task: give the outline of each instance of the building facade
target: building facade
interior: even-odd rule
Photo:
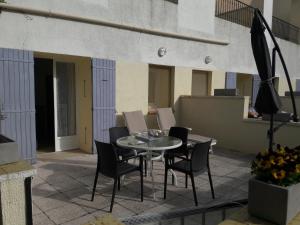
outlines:
[[[242,5],[237,8],[234,0],[188,0],[76,0],[72,1],[60,0],[41,1],[35,0],[22,1],[18,0],[8,0],[0,5],[0,26],[1,30],[0,47],[0,93],[1,109],[7,118],[1,124],[1,132],[18,141],[24,158],[34,161],[36,150],[54,149],[58,151],[79,148],[87,152],[92,152],[94,139],[108,141],[108,128],[116,124],[122,125],[122,111],[142,110],[147,117],[149,127],[155,127],[155,116],[151,115],[156,107],[174,107],[176,113],[177,102],[179,95],[213,95],[214,89],[231,87],[240,89],[241,94],[253,96],[254,83],[259,84],[255,79],[257,72],[252,53],[249,27],[235,21],[234,17],[252,20],[243,14],[248,5]],[[282,38],[278,40],[288,65],[294,88],[300,78],[299,71],[300,48],[298,44]],[[274,13],[280,16],[280,1],[271,0],[253,1],[242,1],[261,9],[268,22],[272,23]],[[277,84],[278,91],[282,96],[287,89],[282,67],[277,63]],[[298,21],[295,16],[291,16],[288,22],[297,25],[294,21]],[[227,9],[216,16],[218,7]],[[289,2],[297,7],[296,1]]]

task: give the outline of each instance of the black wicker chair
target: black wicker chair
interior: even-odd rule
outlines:
[[[130,173],[134,171],[139,171],[140,175],[141,201],[143,201],[143,160],[142,156],[133,156],[135,157],[139,157],[140,161],[139,165],[134,165],[127,162],[127,160],[120,160],[116,151],[111,144],[104,143],[95,141],[98,156],[96,173],[95,176],[91,201],[93,202],[99,173],[103,174],[103,175],[114,179],[114,183],[112,196],[110,208],[110,212],[112,212],[117,183],[120,177],[121,176]]]
[[[206,171],[208,172],[208,174],[211,190],[212,198],[214,199],[215,198],[212,180],[210,171],[209,162],[209,151],[211,143],[211,141],[208,142],[195,144],[192,150],[190,159],[186,158],[187,157],[177,156],[178,157],[182,159],[176,163],[172,158],[169,158],[170,155],[168,154],[165,155],[165,166],[164,189],[164,199],[166,198],[167,182],[167,178],[168,170],[171,169],[175,171],[178,171],[190,176],[192,184],[194,198],[195,204],[197,207],[198,203],[196,192],[194,179],[194,175],[197,174],[197,175]]]
[[[119,156],[124,160],[129,159],[136,156],[146,152],[145,150],[131,149],[123,148],[117,145],[117,139],[122,138],[120,137],[125,137],[130,135],[127,127],[113,127],[109,129],[110,142],[116,150]],[[145,170],[145,175],[147,172],[147,165],[145,161],[144,160]],[[118,184],[118,189],[120,189],[120,185],[119,185]],[[119,183],[120,184],[120,181]]]
[[[181,146],[166,153],[167,155],[168,153],[168,158],[171,158],[173,161],[174,164],[175,157],[178,157],[185,156],[187,159],[189,155],[189,151],[187,143],[188,143],[188,135],[189,131],[187,128],[183,127],[171,127],[169,131],[169,136],[175,137],[180,139],[182,140],[182,144]],[[186,174],[185,179],[185,185],[187,189],[188,183],[188,179]],[[174,184],[174,177],[172,174],[172,184]]]

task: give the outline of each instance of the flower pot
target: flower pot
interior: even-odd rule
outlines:
[[[249,214],[260,218],[274,223],[280,225],[287,225],[297,214],[300,210],[300,183],[286,187],[279,186],[266,183],[253,178],[249,182],[249,199],[248,208]]]

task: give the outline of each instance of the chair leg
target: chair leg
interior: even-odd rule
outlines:
[[[188,188],[188,176],[186,172],[185,177],[185,188]]]
[[[195,205],[198,206],[198,202],[197,197],[195,186],[194,177],[193,173],[190,174],[192,184],[193,192],[194,197]]]
[[[120,177],[118,177],[118,191],[120,191],[120,184],[121,182]]]
[[[141,188],[140,186],[141,190],[141,202],[143,202],[143,175],[144,177],[143,173],[143,169],[142,171],[143,166],[141,166],[140,173],[140,182]]]
[[[172,185],[176,184],[175,183],[175,178],[173,174],[172,175]],[[172,164],[174,164],[175,160],[174,156],[171,160],[172,162]]]
[[[167,177],[168,173],[168,169],[165,165],[165,169],[164,182],[164,199],[166,199],[167,184]],[[172,177],[173,179],[173,174]]]
[[[214,189],[213,186],[211,174],[209,166],[208,168],[208,175],[211,189],[212,198],[215,199]]]
[[[113,191],[112,196],[110,208],[110,212],[112,212],[114,201],[116,190],[117,182],[117,178],[115,178],[114,181]]]
[[[98,180],[99,170],[98,166],[97,165],[96,174],[95,175],[93,188],[91,200],[92,202],[94,199],[95,192]]]
[[[147,160],[144,160],[144,164],[145,174],[145,178],[147,175]]]

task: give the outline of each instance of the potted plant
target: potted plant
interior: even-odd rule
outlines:
[[[268,150],[259,153],[253,161],[251,166],[252,174],[257,175],[249,181],[249,200],[248,209],[250,214],[280,225],[285,225],[289,223],[298,212],[300,212],[300,146],[292,149],[278,145],[273,151]]]

